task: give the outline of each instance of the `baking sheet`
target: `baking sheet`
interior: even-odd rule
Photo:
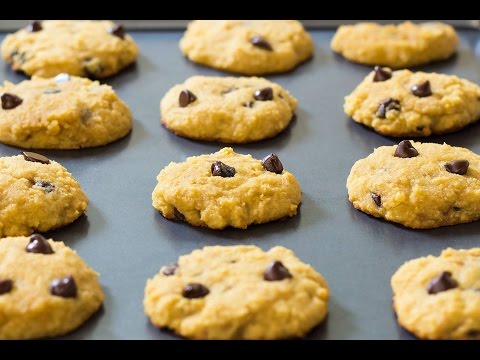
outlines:
[[[370,154],[375,147],[394,144],[400,141],[379,135],[348,119],[342,110],[343,100],[371,69],[350,63],[330,51],[329,44],[334,30],[311,31],[316,45],[315,57],[291,73],[267,77],[288,89],[299,101],[298,118],[284,133],[273,139],[254,144],[233,146],[237,153],[250,153],[258,159],[276,151],[287,170],[295,174],[303,189],[303,201],[299,215],[286,221],[254,226],[246,230],[231,229],[215,231],[166,220],[151,207],[151,193],[155,185],[158,172],[171,161],[182,161],[189,156],[214,152],[221,148],[220,144],[190,141],[173,135],[159,124],[159,101],[169,88],[193,75],[221,75],[225,73],[193,64],[183,58],[177,46],[182,32],[131,32],[140,47],[141,54],[137,64],[107,81],[129,105],[134,117],[133,131],[127,138],[101,148],[70,151],[38,151],[62,163],[79,181],[91,200],[88,212],[72,225],[51,233],[55,239],[64,241],[73,248],[95,269],[101,273],[100,279],[107,297],[103,309],[80,329],[64,338],[69,339],[178,339],[173,334],[154,328],[143,314],[143,292],[146,280],[158,272],[161,265],[175,261],[178,256],[207,245],[255,244],[266,250],[278,244],[290,248],[304,261],[311,264],[326,277],[331,289],[330,312],[327,321],[309,335],[306,339],[412,339],[410,335],[397,326],[392,310],[390,276],[406,260],[430,254],[438,254],[445,247],[468,248],[479,246],[480,222],[430,230],[412,230],[368,216],[354,209],[348,201],[345,183],[351,167],[355,161]],[[457,56],[445,62],[418,68],[422,70],[455,74],[480,84],[480,32],[476,30],[460,30],[461,42]],[[431,141],[466,147],[480,154],[480,124],[454,134],[431,138]],[[13,73],[7,65],[0,65],[0,78],[18,82],[24,79],[23,75]],[[0,144],[0,156],[18,155],[20,149]]]

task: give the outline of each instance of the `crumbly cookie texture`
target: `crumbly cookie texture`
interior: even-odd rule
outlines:
[[[40,22],[36,22],[37,26],[31,24],[25,28],[7,36],[1,44],[1,53],[4,60],[11,65],[13,70],[22,71],[28,75],[35,75],[45,77],[52,77],[60,73],[68,73],[72,75],[97,78],[104,78],[115,74],[136,60],[138,53],[137,46],[131,37],[125,33],[124,29],[111,21],[69,20],[48,20]]]
[[[449,248],[442,252],[439,257],[429,256],[416,259],[407,262],[398,269],[391,279],[391,283],[393,290],[393,303],[400,325],[418,337],[423,339],[480,340],[480,249],[460,250]]]
[[[284,170],[282,165],[276,156],[270,156],[268,161],[255,160],[251,155],[243,155],[237,154],[230,148],[225,148],[213,154],[191,157],[182,163],[171,163],[160,172],[157,178],[158,183],[152,194],[153,207],[160,211],[164,217],[169,219],[184,220],[193,225],[219,229],[229,226],[237,228],[245,228],[249,225],[269,222],[296,215],[301,199],[301,189],[294,175]]]
[[[190,23],[180,43],[180,48],[183,54],[188,57],[191,61],[223,70],[248,75],[258,75],[289,71],[312,56],[313,52],[313,41],[300,22],[293,20],[197,20]]]
[[[347,181],[349,199],[356,208],[368,214],[412,228],[424,229],[470,222],[480,219],[480,156],[464,148],[438,144],[403,141],[397,146],[384,146],[378,148],[369,156],[356,162],[352,168]]]
[[[98,274],[94,271],[72,250],[62,242],[45,239],[37,234],[30,237],[8,237],[0,240],[0,339],[31,339],[58,336],[65,334],[77,328],[99,309],[104,299],[104,295],[98,281]]]
[[[431,22],[419,24],[414,24],[408,21],[398,25],[381,25],[374,23],[361,23],[353,25],[344,25],[339,27],[331,42],[331,49],[351,61],[369,65],[382,65],[394,68],[403,68],[420,65],[449,58],[456,52],[459,40],[454,28],[450,25],[438,22]]]
[[[162,99],[160,107],[162,122],[166,127],[178,135],[194,139],[225,142],[230,143],[241,143],[257,141],[275,136],[286,128],[292,119],[297,105],[297,100],[279,85],[262,78],[250,77],[246,78],[193,76],[181,84],[174,86]],[[182,102],[182,97],[187,90],[196,98],[187,104]]]
[[[398,137],[407,136],[413,137],[447,133],[458,130],[480,119],[480,87],[470,81],[453,76],[434,73],[412,72],[408,70],[392,71],[387,68],[376,67],[357,87],[350,95],[345,97],[344,111],[355,121],[370,127],[377,132],[385,135]]]
[[[156,326],[170,328],[180,335],[195,339],[279,339],[303,336],[324,319],[327,313],[329,294],[328,286],[324,278],[310,266],[300,261],[291,250],[278,246],[266,252],[255,246],[214,246],[201,249],[179,258],[178,263],[162,268],[159,274],[147,281],[145,292],[144,307],[147,315]]]
[[[36,231],[45,232],[71,223],[84,213],[88,205],[88,200],[80,185],[66,169],[58,163],[51,160],[48,164],[25,160],[25,156],[20,155],[0,158],[0,237],[9,236],[28,235]]]
[[[30,80],[26,80],[16,85],[6,81],[0,88],[1,99],[0,116],[0,142],[24,148],[51,149],[74,149],[104,145],[124,137],[130,132],[132,125],[131,113],[127,105],[120,99],[109,85],[102,85],[97,81],[61,74],[56,77],[47,79],[35,77]]]

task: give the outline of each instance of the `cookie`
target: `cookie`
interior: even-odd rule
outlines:
[[[259,224],[294,216],[301,201],[301,189],[294,175],[285,170],[277,155],[273,154],[266,157],[261,161],[255,159],[250,155],[244,155],[236,154],[232,148],[225,148],[213,154],[191,157],[182,163],[171,163],[161,171],[157,177],[158,183],[152,194],[153,207],[160,211],[162,215],[168,219],[177,220],[183,220],[193,225],[207,227],[213,229],[221,229],[228,226],[243,229],[252,224]]]
[[[480,340],[480,247],[468,250],[457,250],[449,248],[441,252],[439,257],[431,256],[423,257],[409,261],[402,265],[392,277],[391,282],[393,293],[393,303],[400,325],[421,339],[466,340]]]
[[[412,72],[408,70],[392,71],[387,68],[375,67],[374,71],[369,74],[345,100],[344,109],[345,113],[355,121],[372,128],[378,133],[390,136],[400,137],[405,136],[414,137],[448,133],[458,130],[480,119],[480,87],[470,81],[453,76],[434,73]]]
[[[47,20],[40,22],[36,21],[25,28],[7,36],[2,43],[1,52],[3,59],[16,71],[21,71],[31,76],[52,77],[60,73],[67,73],[72,75],[96,78],[104,78],[115,74],[136,60],[138,53],[137,46],[131,37],[125,33],[124,27],[111,21],[69,20]]]
[[[278,246],[266,252],[255,246],[210,246],[180,257],[177,263],[162,267],[159,274],[147,281],[144,302],[145,312],[155,326],[168,328],[185,337],[196,339],[283,339],[303,336],[324,319],[327,313],[329,294],[328,286],[324,278],[310,266],[300,261],[291,250]]]
[[[103,302],[104,295],[98,281],[98,274],[93,270],[71,249],[62,242],[47,240],[37,233],[29,237],[8,237],[0,240],[0,339],[31,339],[58,336],[75,330],[97,311]]]
[[[414,24],[410,22],[405,22],[398,25],[381,25],[374,23],[360,23],[353,25],[345,25],[338,28],[331,42],[332,50],[342,55],[347,59],[351,61],[368,65],[381,65],[396,68],[403,68],[425,64],[446,59],[452,56],[456,51],[459,40],[454,28],[450,25],[438,22],[431,22],[419,24]]]
[[[45,232],[71,223],[84,213],[88,205],[88,200],[80,185],[66,169],[58,163],[39,154],[24,151],[23,155],[0,158],[0,237],[10,236],[29,235],[36,231]]]
[[[274,137],[288,126],[293,117],[297,104],[296,99],[280,86],[265,79],[252,77],[248,78],[194,76],[186,80],[185,83],[174,86],[162,99],[160,108],[163,125],[178,135],[193,139],[224,142],[229,143],[246,143]]]
[[[378,148],[369,156],[356,162],[352,168],[347,181],[349,199],[357,209],[371,215],[404,225],[411,228],[424,229],[470,222],[480,219],[480,156],[464,148],[438,144],[403,141],[397,146],[384,146]]]
[[[300,22],[293,20],[197,20],[190,23],[180,43],[181,52],[194,62],[222,70],[248,75],[259,75],[271,73],[285,72],[291,70],[312,56],[313,52],[313,41]]]
[[[5,82],[4,86],[0,86],[1,101],[0,116],[0,142],[24,148],[51,149],[74,149],[104,145],[124,137],[130,132],[132,125],[131,113],[128,107],[115,93],[109,85],[102,85],[97,81],[71,76],[60,73],[57,77],[48,79],[35,77],[15,85],[9,82]]]

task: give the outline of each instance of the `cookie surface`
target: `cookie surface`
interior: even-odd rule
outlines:
[[[328,285],[321,275],[310,266],[301,262],[292,251],[280,246],[275,247],[266,252],[255,246],[211,246],[180,257],[176,266],[163,267],[158,275],[147,281],[144,302],[145,312],[155,326],[168,328],[185,337],[196,339],[279,339],[303,336],[324,319],[327,313],[329,294]]]
[[[432,134],[442,134],[458,130],[480,119],[480,87],[472,82],[458,77],[434,73],[412,72],[408,70],[392,71],[387,68],[377,68],[365,78],[350,95],[345,98],[344,111],[355,121],[365,125],[384,135],[395,136],[428,136]]]
[[[196,20],[190,23],[180,43],[180,48],[183,54],[188,57],[191,61],[223,70],[248,75],[258,75],[289,71],[312,56],[313,52],[313,41],[300,22],[293,20]]]
[[[77,328],[99,309],[105,297],[98,282],[98,274],[89,267],[77,254],[62,242],[56,242],[51,239],[47,241],[37,235],[30,237],[8,237],[0,240],[0,339],[31,339],[63,335]]]
[[[347,181],[349,199],[357,209],[371,215],[402,224],[407,227],[423,229],[470,222],[480,219],[480,156],[464,148],[428,143],[402,141],[399,146],[384,146],[378,148],[369,156],[356,162],[352,168]]]
[[[0,157],[0,237],[9,236],[28,235],[36,231],[45,232],[71,223],[84,213],[88,205],[88,199],[79,184],[67,170],[57,162],[50,160],[48,164],[26,160],[23,155],[8,157]]]
[[[449,248],[441,252],[440,257],[430,256],[415,259],[407,262],[398,269],[391,279],[394,307],[400,324],[419,338],[428,339],[461,339],[480,340],[480,249],[460,250]]]
[[[48,79],[35,77],[15,85],[9,82],[5,82],[4,86],[0,86],[1,101],[0,114],[0,142],[24,148],[51,149],[72,149],[104,145],[124,137],[130,132],[132,125],[131,114],[128,107],[115,93],[109,85],[102,85],[97,81],[61,74],[57,77]]]
[[[449,58],[455,53],[459,40],[454,28],[447,24],[436,22],[432,22],[420,24],[414,24],[409,21],[398,25],[381,25],[374,23],[361,23],[354,25],[344,25],[339,27],[331,42],[331,48],[351,61],[369,65],[381,65],[396,68],[402,68],[424,64]]]
[[[124,29],[110,21],[72,20],[46,20],[27,27],[7,36],[1,44],[1,53],[4,60],[11,65],[13,70],[22,71],[28,75],[35,75],[45,77],[52,77],[60,73],[96,78],[104,78],[115,74],[136,60],[138,53],[138,49],[132,38],[125,33]]]
[[[158,183],[152,194],[153,207],[160,211],[162,215],[168,219],[184,220],[193,225],[219,229],[229,226],[237,228],[245,228],[251,224],[258,224],[294,216],[301,201],[301,189],[294,175],[284,170],[280,162],[272,158],[266,162],[266,166],[275,172],[269,171],[263,166],[261,161],[255,159],[250,155],[243,155],[237,154],[230,148],[225,148],[213,154],[191,157],[182,163],[171,163],[161,171],[157,177]]]
[[[182,84],[174,86],[161,101],[161,113],[162,123],[169,129],[178,135],[194,139],[235,143],[241,143],[257,141],[275,136],[286,128],[292,119],[297,103],[296,99],[280,86],[262,78],[247,78],[194,76],[188,79]],[[182,97],[187,90],[196,98],[188,103],[182,102]]]

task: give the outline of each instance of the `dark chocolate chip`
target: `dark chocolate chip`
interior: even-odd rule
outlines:
[[[386,115],[388,111],[395,110],[400,111],[401,106],[399,100],[391,98],[387,98],[382,101],[379,106],[377,110],[376,115],[380,118],[386,118]]]
[[[53,80],[57,83],[62,83],[71,81],[70,80],[70,75],[65,73],[61,73],[56,76],[55,76]]]
[[[186,107],[191,103],[197,100],[197,97],[191,92],[187,89],[180,91],[179,99],[179,103],[180,107]]]
[[[275,261],[268,265],[268,266],[265,270],[263,276],[265,281],[279,281],[283,280],[287,278],[291,278],[292,276],[288,269],[279,261]]]
[[[45,193],[47,194],[52,192],[55,190],[55,186],[49,182],[45,181],[36,181],[34,185],[35,186],[41,187],[43,188]]]
[[[374,72],[373,82],[382,82],[387,80],[391,78],[392,76],[392,72],[384,68],[379,66],[375,66],[374,69],[375,74]]]
[[[5,279],[7,280],[0,280],[0,295],[2,295],[8,293],[12,290],[13,286],[13,281],[9,279]]]
[[[185,221],[186,219],[184,215],[175,207],[174,206],[174,211],[173,209],[175,219],[179,221]]]
[[[77,293],[77,287],[74,279],[72,275],[53,280],[50,285],[50,292],[52,295],[67,298],[71,298],[76,297]]]
[[[29,244],[27,246],[25,250],[30,253],[44,254],[48,255],[49,254],[53,254],[54,252],[47,240],[41,235],[39,234],[33,234],[30,238]]]
[[[382,203],[381,196],[377,194],[372,192],[371,195],[370,193],[372,199],[377,206],[377,207],[381,207],[382,205]]]
[[[420,84],[416,84],[412,86],[411,90],[413,95],[417,96],[418,97],[427,97],[431,95],[432,95],[431,86],[430,87],[430,83],[428,80]]]
[[[41,24],[42,23],[38,21],[34,21],[29,24],[28,24],[26,28],[28,32],[37,32],[42,30],[43,28]]]
[[[268,51],[272,51],[273,50],[272,47],[268,41],[261,36],[257,35],[254,35],[250,40],[251,44],[257,47]]]
[[[49,164],[50,162],[50,160],[46,157],[40,154],[39,154],[32,152],[23,151],[22,153],[26,161],[37,162],[44,164]]]
[[[254,101],[249,101],[245,103],[244,106],[248,108],[253,108],[253,107],[255,103]]]
[[[452,276],[451,272],[442,272],[441,274],[432,280],[430,282],[427,286],[427,292],[430,294],[435,294],[455,288],[459,285],[458,284],[456,280],[452,278]]]
[[[227,165],[220,161],[216,161],[212,163],[211,168],[211,172],[213,176],[230,177],[234,177],[234,176],[236,172],[235,168]]]
[[[22,104],[23,100],[19,97],[13,94],[7,93],[1,94],[1,98],[2,108],[5,110],[13,109]]]
[[[273,153],[263,158],[261,162],[263,167],[268,171],[278,174],[281,174],[283,171],[283,166],[277,155]]]
[[[165,267],[162,272],[165,276],[170,276],[174,275],[175,272],[179,265],[177,264],[179,263],[173,263],[166,266]]]
[[[48,88],[44,90],[44,94],[53,94],[60,93],[61,91],[61,89],[57,88]]]
[[[395,151],[394,157],[405,158],[411,158],[415,157],[419,155],[418,151],[414,148],[410,141],[406,140],[404,140],[399,143]]]
[[[182,292],[183,297],[190,299],[199,298],[200,298],[204,297],[210,293],[209,289],[203,285],[198,283],[190,283],[185,286]]]
[[[224,91],[223,90],[223,95],[236,91],[237,89],[236,87],[232,87],[228,89]]]
[[[123,25],[121,24],[115,24],[110,30],[110,32],[111,34],[120,38],[123,39],[125,38],[125,29]]]
[[[459,211],[462,209],[460,207],[454,206],[453,209],[455,211]]]
[[[266,88],[265,88],[255,91],[254,95],[254,99],[261,101],[268,101],[273,99],[273,92],[272,88],[268,87]]]
[[[461,175],[465,175],[467,172],[469,165],[469,161],[465,160],[455,160],[457,161],[452,161],[445,164],[444,166],[447,171],[451,173]]]

